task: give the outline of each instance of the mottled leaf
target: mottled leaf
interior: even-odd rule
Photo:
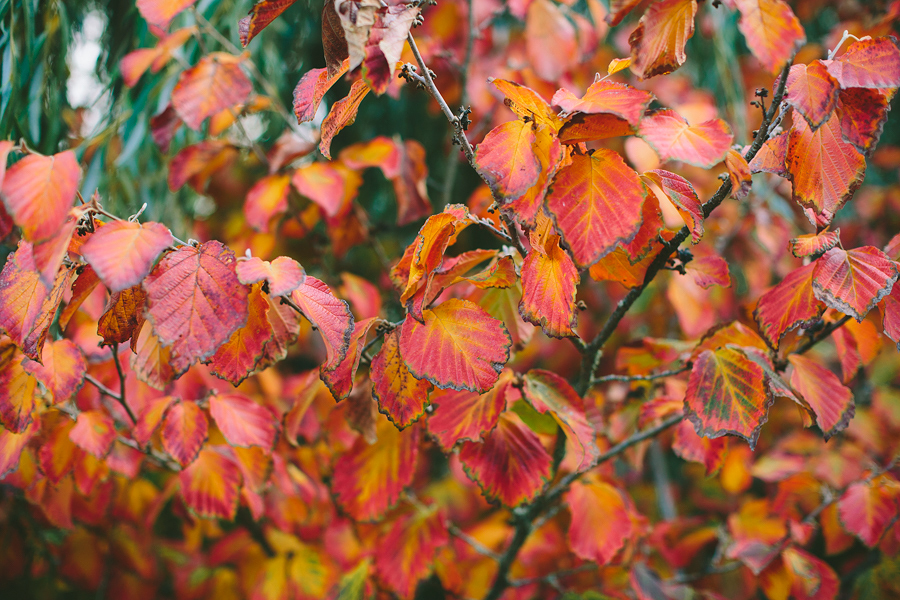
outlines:
[[[169,405],[162,425],[161,436],[163,448],[183,467],[188,465],[194,461],[208,437],[208,422],[204,413],[195,402],[179,401]]]
[[[724,159],[733,142],[733,136],[727,124],[722,119],[713,119],[697,125],[691,125],[675,111],[666,109],[658,111],[644,118],[640,123],[639,135],[647,141],[659,155],[662,160],[678,160],[688,164],[708,169]]]
[[[846,251],[836,246],[817,259],[812,284],[815,296],[827,306],[861,321],[870,310],[884,297],[889,294],[898,276],[897,266],[883,252],[871,246],[866,246]]]
[[[240,67],[243,58],[222,52],[207,54],[193,67],[183,72],[172,92],[171,101],[176,112],[188,127],[198,130],[205,119],[223,111],[244,103],[252,90],[252,84]]]
[[[417,379],[409,371],[399,349],[399,332],[395,330],[385,335],[382,347],[372,360],[369,372],[369,376],[373,384],[372,393],[378,404],[379,411],[386,415],[398,428],[405,428],[424,414],[430,391],[432,387],[428,381]]]

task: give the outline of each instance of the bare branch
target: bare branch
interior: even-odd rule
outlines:
[[[690,370],[690,365],[685,365],[677,369],[674,369],[652,374],[642,375],[608,375],[595,378],[590,381],[589,388],[599,384],[613,381],[620,382],[650,381],[680,374],[686,371]]]

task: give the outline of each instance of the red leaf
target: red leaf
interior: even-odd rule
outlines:
[[[384,8],[378,11],[365,46],[365,57],[362,64],[362,74],[365,80],[378,95],[383,94],[393,80],[396,67],[399,61],[411,27],[420,13],[420,8],[413,5],[397,5]]]
[[[518,198],[537,182],[541,171],[541,163],[532,149],[536,142],[534,124],[520,120],[514,120],[492,129],[477,147],[475,161],[479,172],[488,182],[495,197],[506,200],[510,200]]]
[[[35,376],[53,395],[53,403],[57,404],[65,402],[72,398],[83,385],[86,371],[86,363],[82,352],[72,341],[63,339],[46,344],[43,349],[40,363],[26,359],[22,365],[25,370]]]
[[[242,479],[240,470],[236,464],[213,449],[203,449],[194,462],[179,473],[182,497],[185,503],[193,512],[202,517],[215,517],[231,520],[235,518],[239,496],[239,492]]]
[[[629,39],[632,61],[631,69],[639,78],[644,79],[669,73],[677,69],[686,61],[685,46],[694,33],[694,21],[697,11],[697,0],[662,0],[651,5],[642,17],[637,28],[633,31]]]
[[[0,339],[0,421],[6,429],[14,433],[21,433],[32,423],[35,406],[35,395],[37,391],[37,379],[25,370],[22,365],[24,356],[10,341]]]
[[[220,52],[216,52],[205,56],[193,67],[183,72],[172,92],[171,101],[175,110],[188,127],[198,130],[205,119],[225,110],[245,103],[252,89],[252,84],[240,67],[243,58]]]
[[[321,368],[325,370],[333,370],[343,361],[347,353],[354,327],[354,320],[346,301],[336,298],[326,284],[308,275],[305,282],[291,293],[291,298],[300,308],[322,337],[326,350],[326,359]]]
[[[752,449],[755,445],[761,428],[767,419],[768,410],[774,400],[765,382],[763,369],[740,351],[730,346],[724,346],[714,350],[703,351],[693,364],[685,400],[685,415],[694,425],[699,435],[710,438],[716,438],[726,434],[737,435],[747,440]]]
[[[831,567],[823,561],[795,547],[789,547],[782,554],[783,562],[792,579],[790,595],[798,600],[832,600],[836,598],[840,582]]]
[[[599,456],[600,452],[596,442],[596,434],[593,427],[588,421],[585,415],[585,408],[582,399],[566,380],[554,373],[546,370],[532,369],[524,377],[524,394],[529,403],[541,414],[550,413],[564,431],[567,439],[576,450],[577,464],[576,471],[588,469]]]
[[[826,66],[820,59],[807,65],[798,64],[791,67],[786,84],[785,95],[785,100],[801,114],[807,121],[811,129],[815,130],[830,117],[837,103],[840,85],[828,72]]]
[[[235,269],[239,282],[246,285],[253,284],[264,280],[268,287],[267,294],[275,297],[287,295],[302,285],[306,279],[305,271],[299,263],[289,257],[281,256],[270,262],[262,260],[256,257],[238,257]]]
[[[551,233],[549,220],[543,218],[542,231],[534,230],[531,234],[531,242],[532,248],[525,258],[521,268],[522,290],[522,298],[519,304],[519,313],[525,321],[541,326],[546,335],[553,337],[576,336],[574,329],[577,323],[577,313],[575,299],[580,276],[571,258],[559,245],[559,236]]]
[[[804,30],[788,4],[782,0],[736,0],[734,2],[741,14],[738,24],[739,29],[746,39],[748,47],[770,73],[775,74],[782,69],[784,65],[806,41]]]
[[[886,91],[882,90],[861,88],[852,88],[839,91],[838,112],[840,116],[842,139],[851,144],[868,156],[873,152],[879,140],[890,109],[890,103],[894,93],[893,87]]]
[[[609,564],[632,534],[632,522],[630,513],[620,491],[605,482],[597,481],[575,481],[565,496],[572,516],[568,531],[569,546],[578,557],[604,565]]]
[[[710,254],[693,258],[687,265],[686,269],[686,273],[693,281],[698,286],[705,289],[715,286],[729,287],[731,282],[728,264],[722,257],[715,254]]]
[[[775,174],[784,177],[788,177],[788,172],[785,165],[788,142],[790,132],[785,132],[770,138],[763,144],[760,150],[754,158],[750,161],[749,165],[752,173],[766,172]]]
[[[69,432],[69,438],[79,447],[100,459],[105,458],[111,449],[117,435],[114,421],[106,412],[98,410],[92,410],[79,413],[75,425]]]
[[[269,341],[273,336],[273,330],[269,323],[267,316],[271,306],[258,286],[253,286],[248,299],[248,315],[246,324],[232,334],[229,340],[220,346],[208,362],[212,374],[228,381],[236,386],[254,372],[265,354],[265,349]]]
[[[551,478],[552,460],[538,438],[514,413],[507,412],[500,415],[498,425],[485,439],[484,443],[464,442],[458,455],[469,477],[478,483],[486,497],[491,500],[498,500],[507,506],[516,506],[533,499]]]
[[[22,452],[32,438],[38,431],[38,425],[33,422],[20,433],[15,433],[5,428],[0,428],[0,479],[4,478],[9,474],[17,470],[21,464],[20,458]]]
[[[138,416],[137,422],[131,432],[132,438],[141,445],[147,445],[150,441],[153,434],[159,426],[169,406],[175,399],[171,396],[163,396],[150,400]]]
[[[350,195],[355,195],[355,189],[360,182],[357,175],[338,165],[321,162],[316,162],[297,169],[293,174],[292,183],[300,194],[309,198],[321,208],[327,217],[334,217],[339,215],[347,205],[345,200]]]
[[[263,233],[269,233],[269,223],[273,218],[286,212],[288,207],[288,198],[290,191],[291,177],[286,174],[274,174],[259,180],[248,192],[244,206],[244,213],[248,225]]]
[[[439,388],[465,389],[480,392],[487,391],[497,380],[500,372],[508,360],[511,340],[504,323],[493,318],[482,308],[470,301],[457,299],[451,299],[430,310],[424,310],[424,324],[408,316],[403,323],[400,336],[400,350],[411,373],[418,378],[425,378]]]
[[[493,388],[481,395],[468,391],[444,390],[434,392],[431,399],[433,410],[427,421],[428,431],[444,451],[448,452],[460,441],[482,442],[486,434],[496,427],[501,413],[505,410],[508,387],[513,380],[512,371],[504,370]]]
[[[532,149],[540,164],[540,173],[535,184],[528,189],[522,196],[512,199],[501,205],[501,210],[527,227],[534,226],[536,218],[542,210],[545,198],[551,182],[556,174],[565,154],[559,141],[548,126],[536,130],[536,141]]]
[[[348,61],[344,60],[339,69],[329,76],[328,70],[324,68],[320,69],[313,69],[304,74],[295,88],[293,94],[293,110],[299,124],[313,120],[323,97],[327,92],[347,71]]]
[[[375,554],[374,564],[379,577],[402,598],[411,598],[415,596],[417,584],[431,573],[435,556],[439,549],[449,544],[449,534],[444,522],[446,518],[442,511],[435,508],[429,508],[399,518],[392,523],[387,533],[378,540],[378,546],[381,550]]]
[[[372,327],[384,322],[375,316],[355,323],[354,329],[349,342],[346,355],[337,367],[331,370],[322,369],[320,375],[323,381],[329,389],[336,401],[340,401],[348,397],[352,390],[357,370],[362,356],[368,333]]]
[[[255,402],[247,396],[236,393],[212,395],[209,399],[209,411],[216,424],[230,445],[243,447],[258,446],[268,451],[273,448],[278,432],[275,419],[269,409]]]
[[[171,362],[171,348],[161,344],[159,338],[153,333],[151,324],[145,323],[137,334],[137,338],[133,345],[135,354],[131,360],[131,367],[138,379],[159,390],[163,390],[177,375],[174,371]]]
[[[412,482],[418,455],[419,428],[415,427],[400,432],[386,419],[379,418],[377,433],[378,441],[371,445],[360,435],[349,451],[339,457],[334,464],[332,486],[336,500],[346,513],[358,521],[371,521],[380,518],[387,510],[398,502],[404,488]]]
[[[155,333],[163,345],[171,347],[172,353],[171,367],[178,373],[182,373],[195,361],[207,359],[240,328],[246,323],[248,312],[248,290],[238,280],[234,270],[234,253],[217,241],[210,241],[195,247],[182,247],[166,255],[144,281],[143,286],[147,294],[148,316]]]
[[[816,421],[826,441],[834,435],[847,427],[855,412],[855,406],[852,391],[843,385],[837,376],[814,360],[797,354],[792,354],[788,358],[794,368],[790,381],[791,385],[811,407],[816,416]]]
[[[208,422],[206,416],[195,402],[177,401],[168,406],[161,431],[161,438],[163,447],[183,468],[194,461],[208,437]]]
[[[708,169],[723,160],[733,141],[733,136],[727,124],[722,119],[714,119],[692,126],[675,111],[666,109],[645,117],[640,124],[639,135],[647,141],[659,155],[662,160],[678,160],[688,164]]]
[[[687,419],[678,424],[674,431],[672,446],[673,452],[685,460],[696,462],[704,465],[707,477],[720,470],[727,453],[727,443],[725,437],[711,439],[698,435],[693,426]]]
[[[561,168],[554,179],[547,197],[546,209],[553,217],[557,228],[579,267],[590,266],[609,252],[618,244],[630,242],[638,231],[641,221],[641,213],[646,191],[637,174],[624,161],[618,153],[607,149],[598,149],[590,155],[575,155],[568,166]]]
[[[821,316],[825,308],[816,298],[812,284],[816,264],[812,263],[794,270],[790,273],[777,285],[761,296],[754,312],[754,317],[759,326],[759,330],[773,348],[777,349],[783,336],[794,327],[808,325]]]
[[[870,482],[860,482],[850,485],[838,501],[838,512],[840,519],[846,530],[855,535],[869,547],[874,547],[879,543],[885,532],[895,522],[899,509],[896,490],[891,488],[891,483],[883,478],[878,478]]]
[[[179,48],[196,33],[196,27],[185,27],[162,37],[154,48],[142,48],[131,52],[124,57],[120,63],[120,68],[125,84],[129,87],[135,86],[143,74],[149,69],[154,73],[160,71],[169,61],[173,52]]]
[[[614,137],[620,137],[634,134],[636,129],[625,120],[612,114],[602,114],[588,115],[580,113],[575,113],[567,121],[559,131],[559,141],[565,144],[570,145],[591,141],[597,141]]]
[[[237,149],[226,141],[211,139],[207,139],[198,143],[185,147],[170,161],[168,177],[168,183],[170,190],[175,191],[181,188],[185,183],[189,183],[198,193],[202,193],[210,176],[218,170],[228,165],[238,154]]]
[[[428,216],[433,212],[427,191],[428,170],[425,160],[425,151],[422,145],[416,140],[405,140],[402,146],[398,146],[400,156],[399,167],[399,174],[391,179],[397,200],[397,225],[401,226]]]
[[[821,255],[837,245],[840,241],[840,228],[833,231],[823,231],[817,234],[812,234],[802,235],[796,238],[791,239],[790,242],[792,253],[796,258],[816,257],[816,255]]]
[[[48,289],[52,288],[54,282],[69,248],[72,244],[72,239],[76,225],[76,219],[70,214],[64,223],[53,237],[33,245],[33,256],[36,268],[39,272],[41,281]]]
[[[292,5],[297,0],[260,0],[251,9],[248,16],[240,20],[239,25],[239,33],[242,46],[245,48],[254,37]]]
[[[257,367],[262,369],[281,360],[286,357],[290,345],[294,343],[300,334],[302,322],[301,316],[291,307],[272,297],[264,295],[269,305],[267,317],[272,334],[264,349],[263,354]]]
[[[74,152],[70,150],[51,156],[43,156],[35,154],[27,155],[8,169],[0,187],[0,196],[10,217],[21,228],[26,239],[37,242],[54,236],[63,224],[75,198],[80,173],[80,169]]]
[[[55,485],[59,484],[62,479],[71,472],[77,451],[76,447],[68,435],[76,423],[66,418],[58,421],[49,432],[38,452],[39,464],[41,470],[49,482]]]
[[[625,84],[606,79],[602,79],[594,82],[580,99],[566,89],[559,89],[553,97],[552,104],[566,113],[603,114],[611,114],[626,120],[631,126],[636,127],[640,124],[641,117],[654,97],[650,92],[639,90]]]
[[[393,330],[384,337],[383,345],[372,361],[369,372],[369,376],[373,384],[372,393],[378,404],[379,411],[384,414],[399,428],[404,428],[420,418],[424,413],[429,394],[432,387],[429,382],[415,378],[409,371],[400,352],[398,330]]]
[[[830,250],[816,262],[812,285],[816,297],[827,306],[861,321],[865,316],[880,300],[891,292],[892,287],[898,276],[897,266],[881,251],[869,245],[848,251],[835,247]]]
[[[667,198],[671,201],[691,232],[692,240],[695,244],[701,239],[704,233],[703,223],[704,219],[702,204],[692,184],[682,176],[663,170],[658,169],[644,172],[643,176],[659,187]]]
[[[146,21],[151,24],[162,29],[166,29],[173,18],[185,9],[194,4],[195,0],[137,0],[136,5],[139,11]]]
[[[69,322],[76,313],[83,303],[93,292],[100,282],[90,265],[86,265],[79,275],[78,274],[72,286],[72,297],[60,313],[59,320],[59,326],[62,331],[66,330]]]
[[[318,148],[326,158],[331,159],[330,148],[332,140],[343,128],[354,123],[356,118],[358,109],[362,101],[371,89],[364,80],[360,79],[353,83],[348,95],[335,103],[322,123],[321,130],[321,140]],[[349,3],[354,0],[345,0]]]
[[[525,43],[528,60],[536,75],[545,81],[556,81],[578,60],[578,46],[576,38],[576,29],[557,4],[548,0],[532,0],[528,6],[525,21]]]
[[[866,165],[864,156],[851,145],[842,140],[839,119],[831,118],[813,133],[805,120],[796,119],[790,133],[786,159],[786,166],[793,185],[793,198],[804,207],[812,210],[827,224],[861,184],[865,175]]]
[[[835,60],[825,61],[829,72],[840,84],[844,88],[897,88],[900,84],[900,52],[894,39],[890,37],[859,39],[848,47],[846,52]]]
[[[139,284],[147,275],[160,253],[174,242],[169,229],[158,223],[141,224],[128,221],[117,221],[105,225],[97,230],[80,249],[85,259],[93,268],[110,292],[115,293]]]

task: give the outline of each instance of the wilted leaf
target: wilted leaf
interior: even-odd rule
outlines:
[[[365,57],[362,64],[362,75],[376,94],[383,94],[393,79],[395,70],[400,58],[410,30],[421,9],[414,5],[393,5],[379,10],[369,34],[365,49]]]
[[[110,295],[105,309],[99,320],[97,333],[103,338],[103,344],[114,345],[132,340],[132,348],[134,348],[144,320],[144,310],[146,295],[140,284]]]

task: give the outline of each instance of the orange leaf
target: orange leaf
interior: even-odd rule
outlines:
[[[21,228],[26,239],[37,242],[54,236],[63,224],[75,198],[80,173],[80,169],[74,152],[70,150],[51,156],[43,156],[35,154],[27,155],[8,169],[0,187],[0,196],[10,217]]]
[[[814,360],[798,354],[791,354],[788,358],[794,368],[790,380],[791,385],[811,407],[816,416],[816,421],[826,441],[847,427],[855,412],[855,407],[852,391],[841,383],[837,376]]]
[[[327,92],[347,70],[349,62],[345,59],[334,73],[330,74],[326,68],[313,69],[304,74],[295,88],[293,94],[293,111],[300,124],[313,120],[323,97]]]
[[[37,379],[25,370],[22,364],[24,357],[14,344],[7,340],[0,338],[0,422],[7,429],[13,433],[22,433],[32,423],[35,406],[35,397],[37,390]]]
[[[728,264],[723,258],[715,254],[708,254],[710,255],[698,256],[689,262],[686,268],[686,275],[690,277],[696,285],[702,288],[707,289],[713,286],[729,287],[731,282]]]
[[[770,138],[763,144],[760,150],[754,158],[750,161],[749,165],[752,173],[766,172],[775,174],[786,178],[788,174],[785,164],[787,150],[789,137],[789,132],[784,132],[780,134]]]
[[[132,339],[132,350],[135,346],[144,321],[144,309],[146,298],[144,290],[139,284],[132,287],[110,295],[109,299],[103,313],[98,321],[98,328],[97,332],[103,339],[103,343],[107,345],[116,345]]]
[[[840,85],[828,72],[826,66],[820,59],[807,65],[800,64],[792,66],[787,79],[784,98],[793,107],[806,119],[812,130],[816,129],[830,117],[837,103]]]
[[[399,332],[395,330],[386,335],[382,346],[371,362],[369,376],[373,384],[372,393],[378,404],[379,411],[386,415],[398,428],[405,428],[423,415],[430,391],[432,387],[429,382],[415,378],[409,371],[399,349]]]
[[[209,402],[209,411],[220,431],[231,445],[245,447],[257,446],[267,451],[273,448],[278,432],[275,419],[269,409],[255,402],[245,395],[236,392],[228,394],[217,394],[210,397]]]
[[[69,432],[69,438],[79,447],[100,459],[105,458],[117,436],[114,420],[105,412],[100,410],[92,410],[79,413],[75,425]]]
[[[547,197],[546,209],[553,217],[557,228],[579,267],[588,267],[612,250],[617,244],[630,242],[637,233],[641,223],[641,213],[646,191],[637,174],[627,165],[618,153],[607,149],[598,149],[590,155],[575,155],[568,166],[561,168],[554,179]]]
[[[860,151],[868,156],[873,152],[880,138],[884,125],[887,120],[889,108],[895,89],[884,90],[860,88],[842,89],[839,94],[838,112],[840,116],[842,139],[852,144]]]
[[[358,521],[371,521],[380,518],[387,510],[398,502],[404,488],[412,482],[418,455],[419,430],[416,426],[399,432],[387,419],[379,418],[376,443],[369,444],[362,435],[358,437],[349,451],[339,457],[334,465],[332,487],[337,502],[345,512]]]
[[[241,19],[238,26],[240,40],[243,47],[247,46],[251,40],[295,2],[297,0],[259,0],[251,9],[248,16]]]
[[[643,176],[658,186],[666,197],[671,201],[691,232],[692,240],[695,244],[701,239],[704,233],[704,215],[701,202],[692,184],[682,176],[660,169],[643,172]]]
[[[160,397],[150,400],[138,416],[137,421],[131,432],[132,438],[141,445],[147,445],[150,441],[153,434],[161,423],[166,412],[170,405],[175,399],[171,396],[160,396]]]
[[[208,437],[208,422],[205,414],[195,402],[183,401],[179,400],[169,405],[162,424],[161,437],[163,447],[183,468],[194,461]]]
[[[232,334],[228,341],[222,344],[208,362],[212,374],[228,381],[237,386],[252,373],[254,372],[264,355],[264,349],[274,334],[267,317],[270,307],[259,286],[253,286],[248,299],[248,315],[246,323]]]
[[[866,165],[864,156],[851,145],[842,140],[839,119],[831,118],[813,133],[805,120],[796,119],[790,133],[786,159],[786,166],[793,185],[793,198],[804,207],[813,210],[826,225],[861,184],[865,175]]]
[[[761,296],[754,312],[754,317],[759,326],[759,330],[773,348],[777,349],[784,335],[795,327],[808,325],[821,316],[825,308],[817,299],[812,286],[813,276],[816,267],[814,263],[793,270],[778,284]]]
[[[434,392],[431,399],[433,410],[427,421],[428,430],[443,450],[448,453],[460,441],[482,442],[486,434],[496,427],[501,413],[505,410],[507,392],[513,379],[512,371],[504,370],[495,386],[482,395],[464,390],[441,390]]]
[[[890,37],[858,39],[848,47],[846,52],[835,60],[825,61],[829,72],[840,84],[844,88],[897,88],[900,84],[900,51],[895,40]]]
[[[715,438],[727,434],[737,435],[747,440],[752,449],[755,445],[761,428],[767,419],[768,410],[774,400],[765,383],[764,370],[732,345],[702,352],[693,364],[685,400],[685,415],[694,425],[699,435],[710,438]]]
[[[148,23],[162,29],[166,29],[173,18],[185,9],[194,4],[195,0],[137,0],[136,5],[140,13]]]
[[[153,332],[152,326],[148,323],[144,323],[138,332],[133,345],[135,354],[131,359],[131,367],[138,379],[159,390],[163,390],[167,384],[173,380],[176,376],[171,363],[171,348],[161,344],[159,339]]]
[[[877,545],[886,531],[894,522],[900,509],[898,505],[898,491],[895,481],[882,477],[869,482],[860,482],[850,485],[838,501],[838,514],[845,529],[856,536],[871,548]]]
[[[301,316],[291,307],[286,304],[282,304],[280,300],[265,294],[269,307],[267,318],[272,331],[272,335],[264,349],[262,357],[257,367],[262,369],[283,359],[287,354],[289,346],[295,342],[301,332]]]
[[[817,234],[812,234],[802,235],[796,238],[791,239],[790,244],[792,253],[796,258],[816,257],[823,254],[840,243],[840,228],[833,231],[824,231]]]
[[[519,312],[524,320],[540,326],[546,335],[553,337],[576,336],[577,313],[575,301],[580,275],[571,258],[559,245],[559,236],[549,232],[542,241],[532,232],[532,249],[525,258],[521,268],[522,288],[522,296],[519,306]]]
[[[744,198],[749,194],[752,184],[752,180],[750,167],[743,155],[731,148],[725,156],[725,163],[727,167],[732,188],[731,196],[736,199],[740,200]]]
[[[520,120],[515,120],[503,124],[491,130],[477,147],[475,161],[479,172],[487,181],[496,198],[503,200],[510,200],[518,198],[537,182],[541,171],[541,162],[532,150],[536,142],[534,124]]]
[[[333,370],[342,362],[347,354],[354,327],[354,319],[346,301],[336,298],[326,284],[308,275],[305,282],[291,293],[291,298],[300,308],[305,316],[317,329],[326,347],[326,359],[321,368],[325,370]]]
[[[536,140],[532,147],[533,154],[539,161],[540,173],[535,183],[520,197],[512,199],[501,205],[501,210],[528,228],[533,226],[538,215],[542,211],[544,200],[551,182],[556,174],[565,154],[560,142],[549,127],[542,127],[535,131]]]
[[[67,418],[60,418],[51,430],[47,427],[47,423],[43,424],[44,431],[49,430],[38,452],[40,469],[50,483],[56,485],[71,472],[77,452],[77,448],[68,435],[76,423]]]
[[[393,80],[396,67],[400,59],[410,30],[420,13],[420,7],[412,5],[396,5],[385,7],[378,11],[365,45],[365,57],[362,64],[362,76],[376,94],[383,94]]]
[[[331,159],[330,148],[332,140],[343,128],[354,123],[360,104],[370,90],[368,85],[364,80],[360,79],[353,83],[348,95],[335,103],[321,125],[321,140],[318,148],[326,158]],[[345,0],[349,3],[354,0]]]
[[[414,598],[417,584],[431,573],[437,551],[450,543],[449,536],[445,523],[446,515],[434,506],[398,518],[393,522],[385,535],[378,540],[378,547],[383,550],[375,553],[374,564],[379,577],[402,598]]]
[[[95,232],[81,248],[81,252],[85,259],[94,269],[100,279],[113,294],[139,284],[147,275],[160,253],[173,243],[173,237],[167,227],[158,223],[147,223],[143,224],[127,221],[115,221],[104,226]]]
[[[576,555],[585,560],[593,561],[601,565],[609,564],[631,536],[633,527],[630,513],[621,492],[614,487],[602,481],[575,481],[566,495],[566,501],[572,516],[568,531],[569,546]]]
[[[518,416],[509,411],[500,415],[498,425],[485,439],[484,443],[464,442],[459,453],[459,457],[468,476],[477,483],[486,497],[491,500],[498,500],[507,506],[515,506],[531,500],[540,492],[551,477],[552,459],[543,446],[536,434],[527,427]]]
[[[694,21],[697,11],[697,0],[662,0],[651,5],[642,17],[638,25],[629,38],[631,48],[632,70],[639,78],[644,79],[669,73],[680,67],[686,61],[685,46],[694,33]]]
[[[268,295],[276,297],[288,295],[305,282],[306,276],[305,272],[301,265],[289,257],[281,256],[270,262],[262,260],[256,257],[238,257],[235,269],[239,282],[248,285],[264,281]]]
[[[659,155],[662,160],[674,159],[696,166],[707,169],[724,159],[733,141],[733,136],[727,124],[722,119],[714,119],[692,126],[675,111],[666,109],[658,111],[642,120],[638,134],[647,141]]]
[[[783,562],[792,579],[791,588],[791,596],[799,600],[832,600],[836,598],[840,583],[833,569],[825,562],[796,547],[789,547],[782,554]]]
[[[616,137],[631,135],[635,133],[635,129],[626,120],[612,114],[605,113],[595,114],[574,113],[566,122],[559,131],[559,141],[567,145],[574,145],[582,142],[595,141]]]
[[[71,245],[76,225],[76,219],[70,214],[59,230],[53,237],[34,244],[33,249],[33,255],[36,268],[39,272],[41,281],[48,289],[52,288],[55,279]]]
[[[239,491],[242,479],[240,470],[235,463],[212,449],[203,449],[193,463],[179,473],[182,497],[185,503],[193,512],[202,517],[216,517],[231,520],[235,518],[239,496]]]
[[[273,218],[286,212],[288,207],[288,198],[290,191],[291,177],[286,174],[274,174],[259,180],[248,192],[244,206],[244,212],[247,224],[258,231],[265,233],[269,233],[269,223]]]
[[[805,33],[799,21],[787,3],[782,0],[736,0],[734,2],[741,14],[738,24],[739,29],[746,39],[748,47],[770,73],[775,74],[782,69],[784,65],[806,41]]]
[[[470,301],[457,299],[451,299],[430,310],[424,310],[424,324],[408,316],[402,326],[400,337],[400,350],[411,373],[418,378],[425,378],[439,388],[465,389],[478,392],[487,391],[497,380],[500,372],[508,360],[511,340],[504,323],[493,318],[482,308]]]
[[[243,58],[220,52],[216,52],[205,56],[193,67],[183,72],[172,92],[171,103],[178,115],[190,128],[198,130],[205,119],[221,111],[245,103],[252,89],[252,84],[240,67]]]
[[[815,296],[827,306],[852,317],[861,322],[864,317],[882,298],[891,293],[892,286],[898,277],[897,267],[882,251],[870,246],[866,246],[847,251],[835,246],[817,261],[812,283]]]
[[[533,0],[529,3],[525,21],[525,43],[528,60],[538,77],[547,81],[557,81],[577,60],[579,55],[575,28],[556,3],[546,0]]]
[[[521,118],[527,117],[534,120],[541,125],[549,125],[553,131],[558,131],[562,121],[551,108],[549,104],[535,91],[525,86],[501,79],[496,79],[491,83],[506,97],[504,104]]]
[[[168,177],[168,183],[170,190],[175,191],[181,188],[185,183],[189,183],[198,193],[202,193],[208,180],[212,174],[228,165],[239,153],[234,146],[223,140],[208,139],[186,147],[179,151],[170,161]]]
[[[428,170],[425,159],[425,149],[417,140],[405,140],[402,146],[398,146],[400,158],[398,176],[391,178],[397,200],[397,225],[401,226],[425,217],[433,213],[427,190]]]
[[[525,374],[523,393],[528,402],[541,414],[550,414],[563,430],[567,439],[576,450],[577,462],[576,470],[581,471],[589,468],[601,453],[596,442],[596,434],[593,427],[588,421],[585,415],[585,408],[582,399],[566,380],[551,371],[534,369]]]
[[[300,194],[310,199],[318,205],[328,217],[335,217],[343,211],[346,205],[345,198],[350,194],[355,195],[355,187],[358,187],[357,175],[330,163],[316,162],[297,169],[292,176],[292,183]]]
[[[4,478],[9,474],[17,470],[20,465],[20,459],[22,452],[31,439],[38,431],[38,425],[33,422],[19,433],[15,433],[5,428],[0,428],[0,478]]]
[[[125,84],[129,87],[135,86],[143,74],[149,69],[154,73],[160,71],[168,62],[173,52],[181,46],[196,33],[196,27],[185,27],[161,38],[154,48],[142,48],[131,52],[124,57],[120,63],[120,68]]]
[[[356,374],[363,352],[367,336],[372,327],[381,324],[382,320],[376,317],[373,317],[356,322],[347,349],[345,357],[335,368],[330,370],[322,369],[320,375],[323,381],[331,392],[334,398],[338,402],[348,397],[352,390]]]
[[[147,315],[160,342],[172,350],[171,366],[178,373],[182,373],[194,362],[207,359],[240,328],[246,323],[248,312],[248,290],[238,280],[234,270],[235,254],[217,241],[209,241],[197,247],[182,247],[164,257],[143,283],[147,298]]]
[[[553,97],[552,104],[567,113],[602,114],[612,114],[625,120],[633,127],[639,126],[641,117],[654,97],[651,93],[620,83],[605,79],[600,79],[592,84],[580,99],[566,89],[559,89]]]
[[[63,339],[54,341],[44,346],[41,357],[41,363],[25,359],[22,366],[25,370],[35,376],[53,395],[53,403],[58,404],[68,401],[76,394],[83,384],[86,371],[86,363],[82,352],[72,341]]]

